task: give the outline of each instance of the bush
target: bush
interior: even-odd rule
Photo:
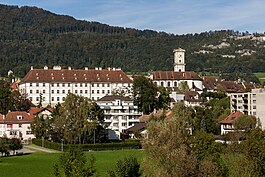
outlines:
[[[92,151],[111,150],[131,149],[141,149],[141,145],[139,141],[132,141],[128,142],[112,143],[88,144],[86,144],[74,145],[77,146],[84,151]],[[61,149],[61,143],[49,142],[51,141],[44,140],[44,147],[46,148],[58,150],[60,151]],[[38,145],[38,146],[42,146],[42,140],[38,139],[33,139],[32,143]],[[65,151],[69,149],[69,144],[64,144],[63,146],[63,150]]]

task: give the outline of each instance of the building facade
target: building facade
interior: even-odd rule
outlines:
[[[238,111],[242,112],[247,115],[251,115],[255,116],[260,119],[261,124],[263,129],[265,128],[265,90],[264,88],[261,88],[257,89],[252,89],[251,92],[239,93],[231,93],[229,94],[230,98],[230,103],[231,111]]]
[[[130,127],[134,126],[135,124],[139,123],[139,118],[142,114],[142,113],[138,111],[138,108],[129,97],[120,96],[114,95],[107,95],[97,101],[97,103],[104,112],[104,121],[106,125],[107,129],[113,130],[115,132],[114,137],[110,137],[111,135],[109,134],[109,139],[119,139],[121,138],[121,134],[122,132]]]
[[[52,69],[48,69],[48,67],[44,67],[44,69],[31,69],[22,80],[19,85],[19,90],[22,94],[26,94],[32,103],[36,105],[40,103],[44,106],[50,105],[54,106],[58,103],[63,103],[68,93],[71,93],[86,97],[93,100],[97,100],[101,98],[106,95],[110,95],[114,92],[126,92],[132,85],[132,80],[120,69],[112,69],[108,68],[108,69],[97,68],[93,70],[86,68],[83,70],[72,70],[71,68],[63,69],[59,66],[57,66]]]
[[[7,115],[0,115],[0,136],[2,137],[4,136],[8,138],[18,138],[24,141],[30,140],[36,137],[32,134],[31,125],[35,117],[26,112],[22,111],[15,111],[11,112],[8,112]]]

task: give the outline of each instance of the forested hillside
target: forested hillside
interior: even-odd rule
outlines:
[[[111,26],[94,22],[81,21],[68,16],[58,15],[52,13],[36,7],[23,7],[0,5],[0,72],[1,76],[6,75],[8,70],[12,69],[15,75],[22,76],[30,69],[30,66],[38,67],[60,65],[64,67],[71,66],[75,68],[83,68],[86,66],[90,68],[99,67],[121,67],[124,71],[137,72],[141,72],[153,70],[173,70],[173,49],[181,47],[186,50],[186,66],[187,70],[218,72],[219,73],[248,73],[261,71],[265,71],[265,42],[261,36],[263,34],[254,34],[250,36],[247,32],[241,33],[229,30],[217,31],[212,31],[199,34],[176,35],[148,30],[140,30]]]

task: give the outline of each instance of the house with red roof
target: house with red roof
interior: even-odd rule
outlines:
[[[18,138],[22,140],[30,140],[36,137],[32,134],[31,125],[34,119],[34,116],[24,111],[11,111],[13,112],[9,112],[5,115],[1,115],[0,113],[0,135],[1,137],[5,136],[8,138]]]
[[[235,129],[234,125],[235,121],[239,119],[240,117],[244,115],[243,113],[239,111],[234,111],[236,112],[233,112],[227,117],[223,120],[218,123],[221,125],[221,133],[222,135],[227,133],[229,132],[233,132]]]

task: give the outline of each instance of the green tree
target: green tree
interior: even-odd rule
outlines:
[[[173,108],[173,117],[162,119],[153,119],[148,125],[148,137],[143,142],[143,147],[145,148],[146,152],[143,163],[143,167],[144,175],[153,177],[158,176],[188,176],[220,176],[225,173],[225,168],[223,168],[222,161],[220,161],[220,151],[216,143],[215,145],[213,136],[206,133],[199,133],[193,137],[190,131],[194,114],[193,110],[184,106],[183,104],[178,104]]]
[[[16,150],[19,150],[23,148],[23,146],[20,139],[16,138],[13,138],[9,140],[9,149],[13,151],[13,155],[14,155]]]
[[[252,129],[256,128],[257,122],[257,120],[255,116],[247,115],[242,115],[240,118],[235,121],[234,125],[237,130],[243,130],[247,133]]]
[[[158,109],[167,109],[169,107],[170,101],[169,92],[165,89],[167,88],[161,87],[159,87],[158,90],[158,96],[159,94],[157,101],[157,103],[156,104]]]
[[[136,157],[131,156],[129,157],[125,157],[124,159],[120,160],[118,160],[116,164],[115,171],[109,171],[108,174],[109,177],[140,177],[141,175],[140,169],[140,165],[137,160]]]
[[[6,156],[8,154],[9,146],[9,142],[8,138],[4,137],[0,137],[0,151],[3,157],[4,153]]]
[[[254,174],[251,175],[254,176],[265,176],[265,132],[259,128],[254,128],[248,135],[247,133],[247,138],[245,142],[243,143],[244,145],[244,153],[248,159],[250,163],[253,163]]]
[[[144,76],[139,76],[135,78],[133,82],[133,96],[134,100],[138,106],[139,110],[143,112],[144,114],[148,114],[153,111],[156,105],[157,101],[158,88],[154,85],[151,79],[149,79]]]
[[[55,118],[55,132],[57,132],[61,138],[72,144],[82,144],[86,142],[88,137],[92,137],[92,133],[103,120],[104,116],[102,111],[96,103],[91,101],[84,97],[72,94],[68,94],[64,102],[59,109],[59,114]]]
[[[7,114],[8,111],[13,109],[13,104],[11,95],[11,91],[9,85],[6,81],[2,80],[0,80],[0,113],[5,114]]]
[[[82,151],[76,147],[71,147],[69,151],[70,152],[63,153],[60,158],[58,162],[54,165],[54,176],[57,177],[88,177],[95,176],[95,174],[96,170],[94,165],[95,161],[95,160],[94,156],[89,156],[89,159],[87,163],[86,157]]]

